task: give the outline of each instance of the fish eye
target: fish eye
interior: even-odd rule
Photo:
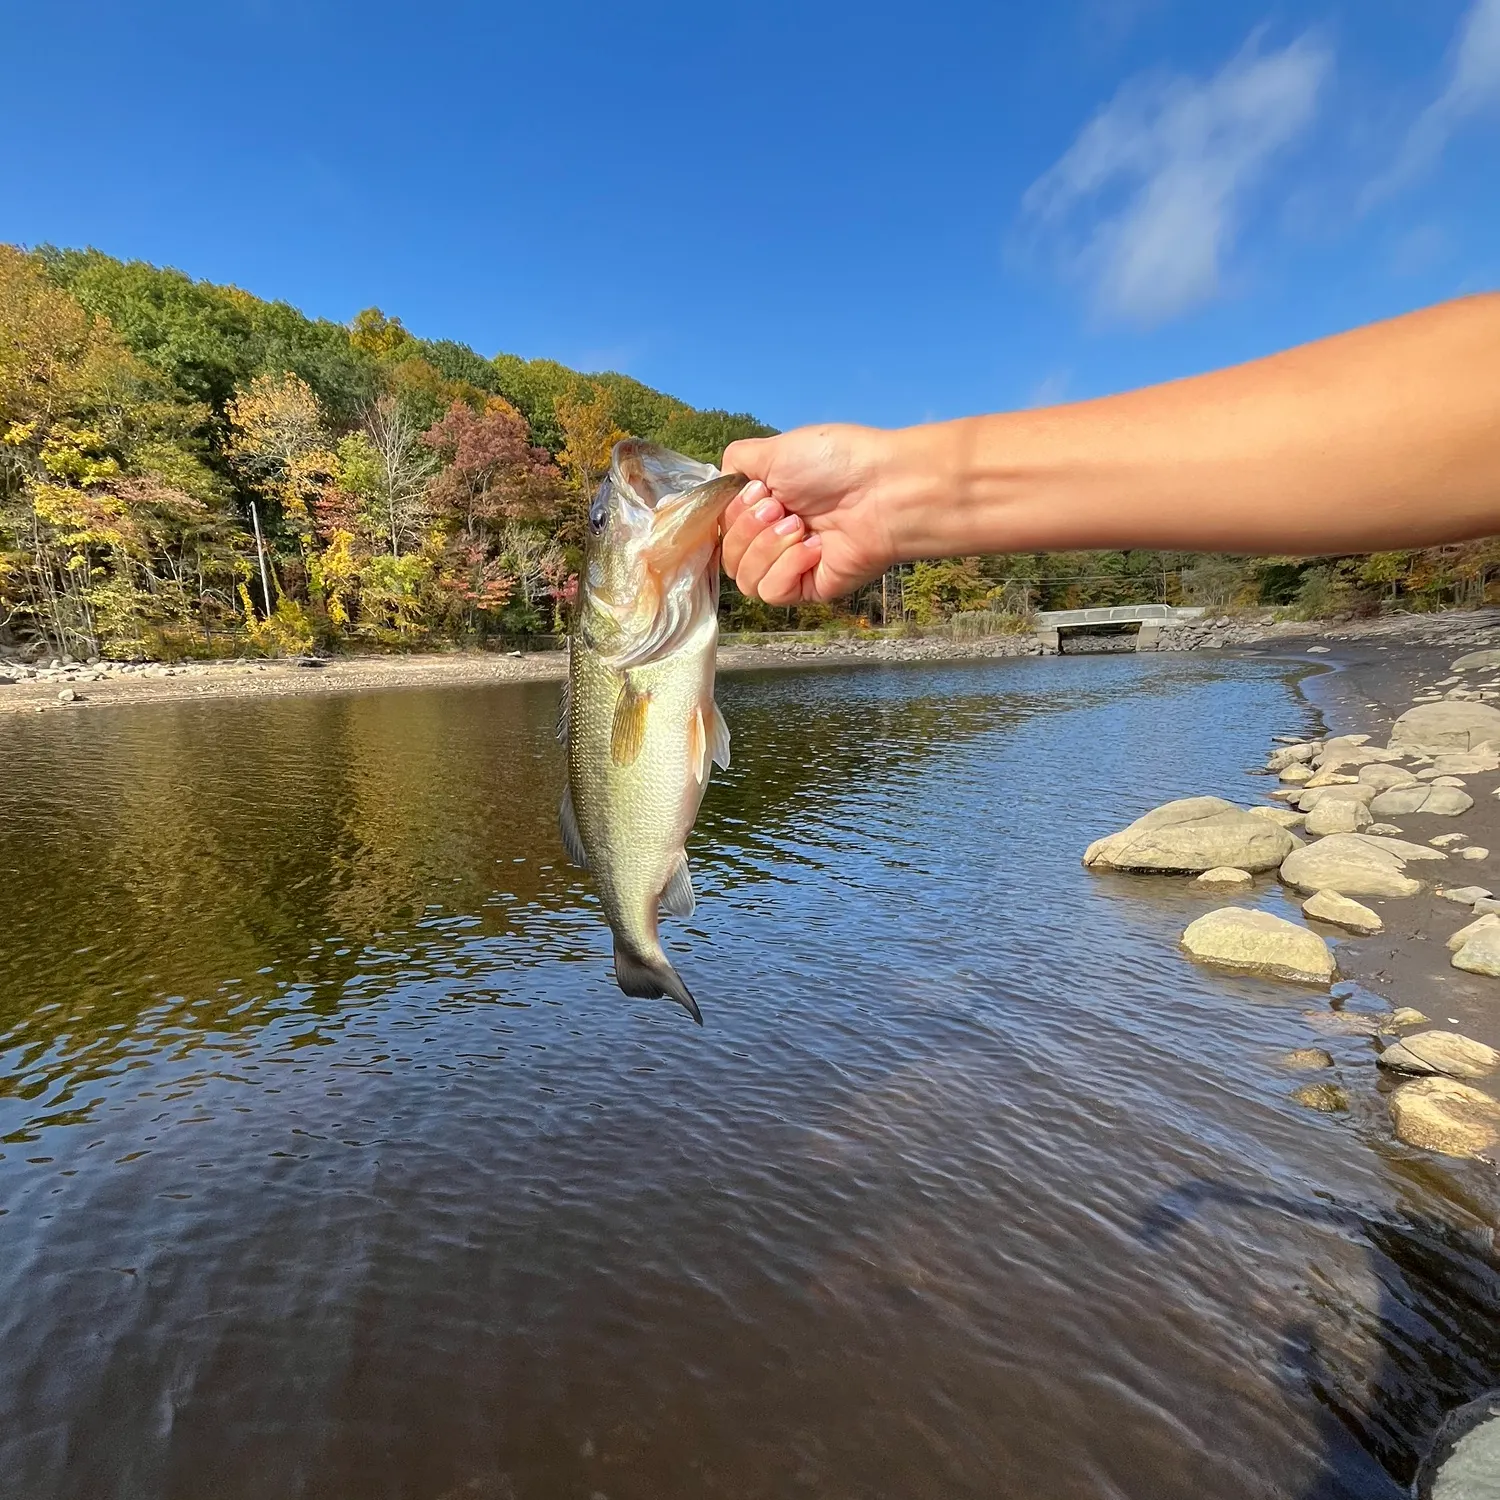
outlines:
[[[589,511],[588,522],[590,530],[595,536],[602,535],[608,523],[608,480],[601,484]]]

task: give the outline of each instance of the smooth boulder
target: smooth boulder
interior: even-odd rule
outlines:
[[[1403,873],[1407,860],[1382,845],[1387,842],[1358,834],[1336,834],[1294,850],[1281,864],[1280,879],[1287,885],[1309,894],[1327,890],[1354,897],[1402,897],[1418,894],[1421,883]]]
[[[1420,1078],[1393,1091],[1388,1104],[1398,1138],[1407,1144],[1458,1157],[1476,1156],[1491,1151],[1500,1140],[1500,1103],[1478,1090],[1448,1077]]]
[[[1373,935],[1383,930],[1383,922],[1379,915],[1362,904],[1331,890],[1320,890],[1303,902],[1301,909],[1305,916],[1344,928],[1359,935]]]
[[[1408,771],[1393,765],[1377,763],[1361,767],[1358,776],[1358,781],[1363,784],[1373,786],[1379,793],[1399,787],[1418,785],[1417,779]]]
[[[1500,1052],[1482,1043],[1453,1032],[1432,1030],[1406,1036],[1383,1051],[1377,1060],[1380,1065],[1395,1071],[1427,1075],[1442,1075],[1468,1080],[1485,1077],[1500,1066]]]
[[[1500,925],[1484,928],[1474,934],[1453,954],[1450,965],[1463,971],[1490,977],[1500,977]]]
[[[1456,672],[1474,669],[1500,667],[1500,650],[1488,649],[1468,653],[1451,663],[1451,670]]]
[[[1247,871],[1233,867],[1216,867],[1205,872],[1197,877],[1195,884],[1210,887],[1247,887],[1253,883],[1253,878]]]
[[[1335,964],[1327,943],[1309,929],[1267,912],[1228,906],[1208,913],[1192,922],[1182,934],[1182,945],[1193,957],[1215,966],[1301,982],[1328,984],[1335,975]]]
[[[1304,815],[1289,808],[1279,807],[1256,806],[1246,809],[1251,815],[1263,817],[1290,831],[1302,827],[1305,821]]]
[[[1085,852],[1082,862],[1089,867],[1152,872],[1197,873],[1221,867],[1231,867],[1254,873],[1274,869],[1298,845],[1295,837],[1266,818],[1255,816],[1222,799],[1213,797],[1196,797],[1174,801],[1152,810],[1123,830],[1095,841]]]
[[[1481,932],[1491,928],[1500,927],[1500,914],[1488,913],[1480,916],[1455,932],[1447,941],[1448,950],[1455,952],[1462,948]]]
[[[1444,700],[1416,706],[1400,716],[1392,727],[1389,743],[1391,749],[1418,749],[1427,753],[1468,752],[1485,743],[1500,744],[1500,711],[1482,703],[1458,700]]]
[[[1320,836],[1361,832],[1374,821],[1368,808],[1361,801],[1351,798],[1323,798],[1306,816],[1305,830],[1309,835]]]
[[[1473,798],[1463,791],[1451,786],[1430,785],[1394,788],[1379,794],[1370,805],[1371,812],[1380,819],[1417,814],[1455,816],[1464,812],[1473,806]]]

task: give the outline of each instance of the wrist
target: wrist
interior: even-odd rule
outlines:
[[[976,466],[977,432],[965,420],[917,426],[881,433],[883,443],[877,492],[878,507],[888,532],[892,562],[899,563],[994,550],[980,541],[983,524],[980,499],[982,488]]]

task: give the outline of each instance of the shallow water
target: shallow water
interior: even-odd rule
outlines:
[[[1092,876],[1078,865],[1084,843],[1167,797],[1214,790],[1249,801],[1268,734],[1313,723],[1285,667],[1271,661],[1112,657],[740,676],[721,683],[736,764],[712,786],[692,851],[700,908],[669,941],[706,1014],[701,1032],[670,1003],[624,1000],[608,978],[609,940],[586,880],[560,858],[552,818],[561,775],[551,686],[124,708],[0,722],[0,1494],[28,1497],[400,1497],[404,1500],[672,1497],[1398,1497],[1443,1410],[1500,1381],[1489,1169],[1441,1167],[1390,1142],[1368,1039],[1314,1031],[1318,993],[1204,972],[1179,957],[1175,936],[1210,900],[1179,880]],[[1326,1044],[1354,1104],[1344,1116],[1303,1110],[1279,1052]],[[1273,883],[1252,899],[1288,911]]]

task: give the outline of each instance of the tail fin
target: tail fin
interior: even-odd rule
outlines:
[[[623,994],[640,998],[670,998],[680,1004],[699,1025],[703,1024],[701,1013],[691,993],[665,956],[659,954],[653,958],[641,958],[629,953],[617,944],[613,953],[617,983]]]

